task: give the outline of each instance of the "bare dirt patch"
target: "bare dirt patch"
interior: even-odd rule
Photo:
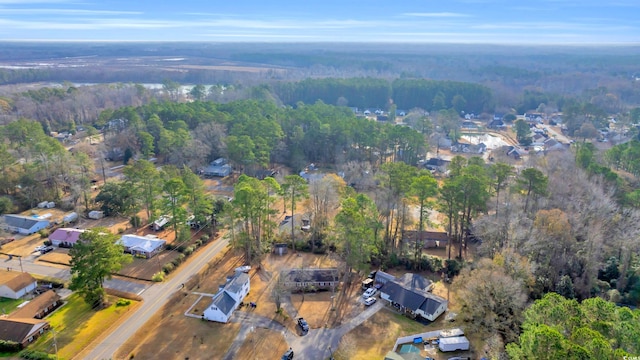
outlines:
[[[252,332],[250,332],[234,358],[239,359],[280,359],[282,355],[289,347],[282,333],[266,329],[257,328]]]

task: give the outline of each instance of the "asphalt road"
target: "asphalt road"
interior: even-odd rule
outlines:
[[[23,259],[20,265],[20,260],[15,257],[11,260],[7,260],[0,262],[0,266],[15,271],[21,271],[22,268],[25,272],[50,277],[66,281],[70,280],[71,275],[69,268],[63,268],[36,263],[37,257],[32,255],[21,258]],[[104,286],[111,289],[138,294],[142,293],[148,286],[143,283],[124,280],[117,278],[113,278],[105,281]]]
[[[110,329],[111,333],[92,349],[90,353],[85,356],[85,359],[95,360],[98,359],[111,359],[116,351],[146,323],[167,301],[191,276],[195,274],[211,260],[216,255],[228,245],[228,240],[221,237],[211,243],[201,250],[196,252],[188,262],[180,266],[176,272],[165,282],[154,284],[141,294],[144,300],[139,308],[124,322],[116,328]]]

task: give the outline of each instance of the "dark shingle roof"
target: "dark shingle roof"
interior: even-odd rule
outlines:
[[[420,307],[420,309],[424,311],[427,314],[434,314],[439,306],[446,301],[445,299],[431,294],[428,295],[426,299]]]
[[[396,282],[400,284],[404,287],[408,289],[415,289],[427,291],[432,285],[432,281],[417,274],[410,273],[406,273],[401,278],[397,278]]]
[[[30,335],[34,333],[39,329],[49,324],[45,320],[27,319],[23,319],[13,318],[15,319],[0,318],[0,340],[14,341],[20,343],[21,343]]]
[[[384,293],[388,294],[390,299],[394,302],[399,304],[404,307],[415,311],[420,308],[420,307],[425,300],[425,295],[405,288],[401,285],[395,282],[389,282],[384,285]]]
[[[39,222],[44,220],[18,215],[4,215],[4,219],[7,225],[18,228],[25,229],[29,229]]]
[[[337,269],[333,268],[327,269],[292,269],[284,271],[283,273],[285,281],[294,282],[333,282],[339,280],[339,274]]]
[[[225,291],[222,291],[215,295],[213,299],[212,304],[219,308],[227,316],[233,310],[236,303],[234,299]]]

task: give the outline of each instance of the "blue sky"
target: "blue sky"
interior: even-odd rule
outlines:
[[[640,44],[640,0],[492,0],[340,0],[274,0],[126,0],[0,0],[0,40],[129,41],[292,42],[365,42],[541,44]]]

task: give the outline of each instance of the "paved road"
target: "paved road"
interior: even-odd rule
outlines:
[[[0,262],[0,266],[6,268],[10,268],[14,271],[19,271],[22,269],[26,272],[43,276],[50,277],[66,281],[70,280],[71,275],[69,268],[63,268],[36,262],[38,257],[31,255],[22,258],[22,267],[20,264],[20,260],[16,258]],[[129,281],[119,278],[113,278],[110,280],[105,280],[104,287],[112,289],[137,294],[141,293],[150,286],[140,282]]]
[[[228,245],[228,240],[221,238],[216,240],[201,250],[196,252],[188,262],[179,267],[177,271],[165,282],[155,284],[142,293],[141,295],[144,300],[138,310],[119,326],[114,329],[110,329],[111,334],[105,338],[86,355],[84,359],[111,359],[116,351],[120,347],[140,329],[166,302],[192,275],[196,273],[212,259],[217,254]]]

